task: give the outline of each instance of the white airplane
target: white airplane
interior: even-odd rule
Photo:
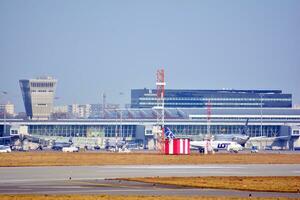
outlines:
[[[217,140],[224,141],[234,141],[243,146],[245,146],[246,142],[248,141],[250,137],[248,131],[249,131],[248,127],[248,123],[249,119],[247,119],[245,125],[240,129],[240,133],[238,134],[219,134],[215,135],[215,139]]]
[[[243,150],[243,147],[239,144],[237,142],[231,141],[211,141],[205,140],[203,141],[191,141],[190,144],[191,148],[198,149],[200,153],[204,153],[206,148],[209,151],[215,150],[213,151],[225,150],[236,153],[239,151]]]
[[[191,141],[190,143],[190,147],[194,149],[198,149],[200,153],[204,153],[206,148],[207,151],[213,151],[226,150],[228,151],[237,153],[239,151],[243,150],[243,146],[234,141],[218,140],[220,141],[209,140],[205,140],[203,141]],[[165,127],[165,134],[166,138],[171,139],[175,138],[175,134],[167,127]]]

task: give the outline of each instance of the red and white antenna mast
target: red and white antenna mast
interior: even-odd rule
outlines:
[[[157,143],[160,145],[156,147],[161,151],[165,150],[164,149],[164,127],[165,115],[164,104],[165,88],[166,82],[165,84],[164,69],[158,69],[156,75],[157,97],[157,107],[156,105],[157,113],[157,124],[161,129],[160,135],[159,133],[157,137]]]

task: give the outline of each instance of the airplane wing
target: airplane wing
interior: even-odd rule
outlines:
[[[14,136],[2,136],[4,137],[0,137],[0,139],[9,139],[13,137]]]
[[[4,136],[0,137],[0,139],[10,139],[15,137],[19,137],[19,135],[12,135],[8,136]]]
[[[289,136],[280,136],[272,137],[261,136],[257,137],[251,137],[250,140],[288,140],[289,138]]]
[[[201,148],[202,149],[206,148],[205,147],[204,141],[191,141],[190,144],[191,147],[197,149]]]
[[[276,136],[278,137],[273,137],[276,141],[277,140],[288,140],[289,138],[289,136]],[[272,137],[271,137],[271,138],[272,138]]]

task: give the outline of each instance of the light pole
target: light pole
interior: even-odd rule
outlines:
[[[261,99],[260,108],[261,121],[260,128],[260,136],[262,137],[263,136],[262,123],[262,108],[263,102],[262,104],[263,101],[262,96],[263,98],[263,94],[260,94],[260,101]]]
[[[123,136],[122,127],[123,129],[122,124],[122,109],[120,109],[120,136],[123,140]]]
[[[3,112],[4,124],[3,133],[3,137],[6,133],[6,106],[7,105],[3,104],[4,108],[3,106]],[[7,92],[6,91],[2,91],[0,92],[4,95],[7,95]]]
[[[3,133],[4,131],[3,137],[6,133],[6,105],[4,105],[4,130]]]
[[[120,105],[120,136],[123,140],[123,136],[122,127],[123,129],[122,124],[122,115],[123,113],[121,103]],[[120,97],[123,95],[123,92],[121,92],[119,93]]]
[[[120,108],[116,108],[114,109],[116,113],[116,132],[115,130],[116,134],[116,138],[121,137],[122,137],[122,110]],[[117,116],[120,115],[120,118]]]
[[[117,108],[114,108],[113,111],[115,110],[116,114],[116,118],[115,131],[115,137],[116,147],[116,151],[118,150],[118,146],[119,138],[123,139],[122,138],[122,110]],[[120,115],[120,120],[118,120],[118,112]],[[118,123],[119,125],[120,128],[118,130]],[[117,122],[119,121],[120,123]],[[120,110],[120,114],[119,112]]]
[[[106,102],[106,94],[104,92],[101,94],[102,98],[102,107],[99,106],[100,111],[99,114],[99,118],[101,118],[101,116],[104,120],[105,116]]]

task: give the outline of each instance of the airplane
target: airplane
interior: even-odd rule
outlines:
[[[191,148],[195,148],[199,150],[200,154],[201,153],[205,152],[205,149],[210,151],[215,150],[213,151],[225,150],[236,153],[239,151],[243,150],[243,146],[244,147],[246,142],[250,139],[250,137],[248,133],[248,123],[249,119],[247,119],[245,124],[242,128],[240,134],[216,135],[216,140],[211,140],[197,141],[192,141],[190,142]]]
[[[250,136],[248,132],[248,123],[249,119],[247,119],[245,124],[241,129],[239,134],[221,134],[215,135],[215,139],[218,140],[223,141],[221,140],[228,141],[233,141],[239,144],[244,147],[246,143],[250,138]]]
[[[222,150],[226,150],[228,151],[237,153],[239,151],[243,150],[243,146],[234,141],[211,141],[205,140],[203,141],[191,141],[190,143],[190,147],[198,149],[200,153],[204,153],[206,148],[209,151],[215,150],[214,151]],[[165,137],[168,139],[172,139],[176,138],[175,134],[167,127],[165,127]]]
[[[190,144],[191,148],[198,149],[200,153],[204,153],[206,148],[208,152],[213,150],[216,151],[222,150],[226,150],[228,151],[237,153],[239,151],[243,150],[243,146],[234,141],[216,140],[217,141],[212,140],[212,141],[205,140],[203,141],[191,141]]]

